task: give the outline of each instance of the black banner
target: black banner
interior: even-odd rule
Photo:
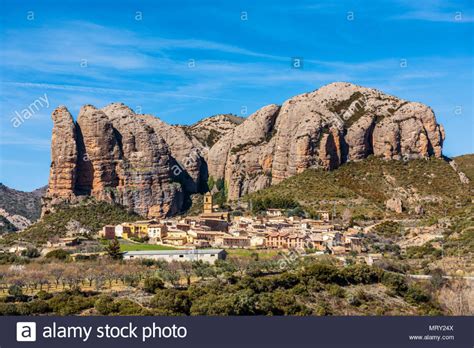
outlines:
[[[474,347],[473,334],[474,322],[473,317],[0,317],[0,348],[27,347],[63,348],[84,347],[118,348],[125,347],[298,347],[436,347]]]

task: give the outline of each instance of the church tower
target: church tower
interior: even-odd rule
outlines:
[[[209,192],[207,192],[204,196],[204,206],[203,213],[205,214],[212,213],[213,211],[213,201],[212,194]]]

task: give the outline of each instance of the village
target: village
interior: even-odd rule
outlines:
[[[188,253],[182,253],[171,250],[128,251],[124,253],[124,259],[139,258],[157,258],[173,260],[175,256],[188,261],[197,254],[217,254],[218,258],[222,258],[220,251],[226,249],[270,250],[275,249],[285,251],[291,250],[303,254],[307,253],[318,254],[331,254],[344,261],[344,255],[351,253],[359,254],[365,251],[360,235],[362,230],[356,227],[350,228],[345,228],[341,225],[332,222],[331,215],[329,211],[318,211],[320,219],[309,219],[296,216],[286,217],[283,209],[266,209],[264,216],[231,216],[228,212],[218,211],[214,205],[212,195],[208,192],[204,197],[203,212],[197,216],[189,216],[178,218],[172,218],[137,221],[132,223],[126,222],[116,225],[106,225],[98,234],[103,238],[109,240],[119,238],[123,240],[137,241],[174,248]],[[368,255],[364,260],[370,264],[381,255]]]
[[[203,261],[213,264],[218,260],[223,260],[228,256],[257,255],[280,258],[290,255],[297,258],[307,256],[330,255],[345,265],[356,262],[371,265],[384,259],[387,250],[368,247],[371,241],[372,229],[384,221],[375,221],[365,226],[350,224],[335,216],[335,212],[321,210],[316,212],[314,219],[289,214],[285,209],[268,208],[258,214],[245,213],[237,215],[227,211],[222,211],[214,201],[212,194],[208,192],[203,198],[202,210],[199,214],[134,221],[124,221],[115,225],[105,225],[100,230],[92,231],[73,225],[61,236],[50,237],[46,242],[36,246],[26,241],[18,241],[2,251],[16,254],[22,256],[32,250],[36,250],[37,256],[45,256],[55,251],[66,252],[71,260],[95,259],[107,255],[107,246],[115,240],[120,244],[120,257],[126,261],[134,259],[147,259],[167,261]],[[406,240],[399,240],[395,246],[404,250],[411,245],[420,245],[432,240],[436,248],[441,249],[443,236],[442,229],[412,227],[405,230]]]

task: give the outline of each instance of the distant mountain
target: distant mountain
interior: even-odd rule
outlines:
[[[41,197],[46,192],[47,186],[35,190],[31,192],[26,192],[12,189],[1,183],[0,184],[0,233],[7,232],[11,232],[24,229],[39,218],[41,214]]]

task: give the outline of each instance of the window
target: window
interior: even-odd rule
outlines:
[[[214,257],[215,257],[215,254],[212,254],[209,256]]]
[[[179,255],[180,258],[183,258],[185,256],[183,255]]]

